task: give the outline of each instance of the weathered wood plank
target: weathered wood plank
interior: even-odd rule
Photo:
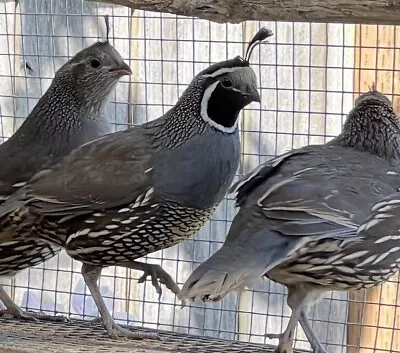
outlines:
[[[239,1],[224,0],[217,1],[211,0],[97,0],[87,0],[91,1],[98,1],[111,4],[122,5],[136,9],[177,14],[196,17],[222,23],[237,23],[247,20],[272,21],[290,21],[358,23],[389,24],[400,24],[400,1],[396,0],[332,0],[328,2],[324,0],[284,0],[280,1],[272,0],[245,0]]]

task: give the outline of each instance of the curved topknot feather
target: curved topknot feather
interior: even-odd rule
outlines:
[[[205,69],[198,73],[198,76],[207,75],[211,75],[217,71],[223,68],[228,69],[236,67],[242,67],[249,66],[249,61],[254,48],[262,43],[265,43],[264,40],[269,37],[273,35],[273,32],[269,29],[262,27],[254,36],[251,41],[250,41],[246,50],[245,59],[237,55],[235,58],[220,62],[214,64]]]
[[[368,85],[368,88],[370,92],[377,92],[376,83],[373,81],[371,86]]]
[[[110,25],[109,19],[109,15],[107,13],[104,17],[106,29],[106,40],[108,43],[109,39]]]
[[[265,40],[270,37],[274,35],[273,34],[272,30],[265,28],[267,27],[262,27],[254,36],[251,41],[250,41],[246,50],[244,61],[249,62],[253,51],[255,47],[263,43],[265,43]]]

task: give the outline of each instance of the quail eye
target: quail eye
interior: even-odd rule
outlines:
[[[222,86],[226,88],[231,88],[233,85],[232,81],[229,78],[225,77],[221,82]]]
[[[100,60],[99,60],[95,58],[94,58],[90,60],[90,64],[92,68],[98,68],[101,64]]]

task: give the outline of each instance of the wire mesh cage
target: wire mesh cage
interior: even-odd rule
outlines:
[[[3,142],[16,130],[48,87],[57,69],[78,51],[106,36],[103,15],[110,14],[112,24],[111,41],[132,69],[133,74],[119,83],[107,107],[107,115],[118,130],[156,118],[173,106],[195,74],[212,63],[243,54],[246,43],[261,26],[271,28],[274,34],[269,44],[257,48],[252,58],[252,65],[258,77],[262,100],[261,107],[254,103],[245,109],[240,119],[242,158],[238,175],[248,172],[262,162],[288,150],[305,145],[326,142],[339,133],[345,117],[352,107],[355,98],[375,81],[379,89],[398,107],[399,75],[398,28],[394,26],[249,21],[239,24],[218,24],[203,20],[164,14],[130,10],[124,7],[76,0],[22,0],[18,2],[3,0],[0,4],[0,103],[1,135]],[[120,323],[156,329],[257,343],[277,344],[277,340],[267,340],[264,333],[279,333],[284,329],[290,315],[285,299],[285,290],[278,284],[266,281],[258,283],[252,290],[231,294],[216,304],[193,304],[183,309],[174,294],[165,289],[160,299],[150,283],[138,284],[139,272],[116,267],[104,270],[100,281],[101,291],[112,314]],[[368,292],[328,294],[314,309],[311,316],[315,329],[322,341],[332,353],[360,351],[359,345],[364,345],[363,351],[400,351],[399,316],[397,309],[398,277],[389,283]],[[98,315],[97,310],[80,274],[80,263],[72,260],[64,252],[48,262],[20,273],[14,279],[0,278],[17,302],[28,309],[68,315],[72,318],[92,319]],[[211,219],[195,237],[174,247],[150,255],[144,260],[161,265],[181,286],[195,267],[216,251],[224,240],[235,212],[234,200],[228,194]],[[302,330],[298,329],[295,348],[310,348]],[[362,304],[367,298],[370,304]]]

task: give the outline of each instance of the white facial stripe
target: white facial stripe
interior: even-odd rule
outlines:
[[[206,74],[202,76],[206,77],[216,77],[223,74],[227,73],[231,73],[239,70],[243,70],[244,67],[240,66],[238,67],[226,68],[222,68],[218,70],[211,74]]]
[[[201,104],[201,111],[200,113],[203,120],[215,128],[225,133],[234,133],[237,127],[237,122],[231,127],[225,127],[219,124],[214,121],[208,116],[207,109],[209,100],[213,92],[219,83],[219,81],[212,83],[206,90],[205,90]]]

